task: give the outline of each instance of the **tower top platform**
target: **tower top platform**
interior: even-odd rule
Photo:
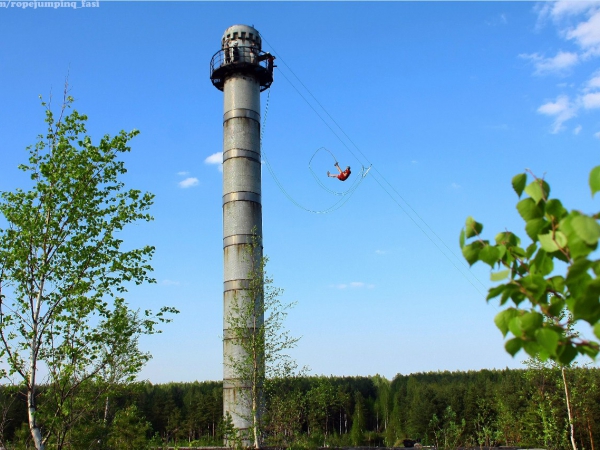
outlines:
[[[253,27],[246,25],[233,25],[226,29],[221,40],[221,49],[213,55],[210,65],[210,77],[213,85],[222,92],[227,78],[236,74],[253,76],[259,83],[261,92],[269,88],[273,80],[273,63],[274,57],[269,53],[262,52],[262,40],[258,31]]]

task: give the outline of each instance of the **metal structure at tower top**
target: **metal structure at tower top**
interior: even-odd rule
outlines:
[[[226,30],[222,38],[222,48],[213,55],[210,65],[210,77],[213,84],[217,89],[223,91],[226,78],[232,74],[246,74],[254,77],[259,83],[261,92],[269,88],[273,80],[273,59],[270,53],[261,52],[262,40],[257,30],[247,25],[233,25]]]
[[[223,301],[224,311],[223,334],[223,413],[231,416],[234,427],[243,435],[246,444],[250,443],[253,412],[247,398],[251,388],[250,380],[245,379],[235,370],[233,362],[246,360],[247,354],[227,320],[241,302],[250,302],[248,291],[250,275],[254,263],[262,259],[261,149],[260,134],[260,93],[269,87],[273,80],[273,55],[262,52],[260,34],[252,27],[244,25],[233,25],[226,30],[221,41],[221,49],[212,57],[210,65],[210,77],[214,86],[224,93],[223,139],[223,224],[224,280]],[[257,243],[252,255],[248,255],[248,244]]]

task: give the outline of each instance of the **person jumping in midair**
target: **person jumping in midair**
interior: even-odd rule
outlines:
[[[339,162],[335,162],[334,166],[338,169],[339,173],[340,174],[330,174],[329,170],[326,175],[329,177],[337,178],[341,181],[344,181],[349,177],[351,173],[350,166],[347,166],[345,170],[343,172],[341,169],[338,163]]]

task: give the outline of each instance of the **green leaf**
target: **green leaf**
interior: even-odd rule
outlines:
[[[580,215],[572,219],[571,224],[576,234],[585,242],[590,245],[595,245],[600,237],[600,226],[594,218],[584,215]]]
[[[591,171],[589,177],[589,185],[591,190],[592,198],[600,189],[600,166],[595,166]]]
[[[538,236],[538,238],[542,247],[546,252],[551,253],[565,248],[567,244],[567,238],[564,233],[560,231],[556,231],[553,236],[553,233],[542,234]]]
[[[504,270],[496,272],[491,273],[490,277],[491,281],[500,281],[505,279],[509,276],[510,272],[509,268],[508,270]],[[497,293],[494,297],[498,295]],[[491,294],[491,289],[490,292]]]
[[[599,321],[600,321],[600,279],[594,279],[590,281],[579,281],[571,291],[578,290],[569,300],[569,308],[572,312],[573,318],[577,320],[579,319],[584,320],[593,325]]]
[[[480,250],[479,255],[479,259],[489,265],[493,268],[498,261],[500,257],[500,251],[495,247],[490,245],[486,245]]]
[[[505,344],[505,348],[508,353],[512,356],[514,357],[517,352],[522,348],[522,340],[519,338],[515,338],[508,340]]]
[[[503,245],[507,247],[519,245],[521,240],[512,232],[507,231],[505,232],[501,232],[496,235],[495,240],[497,245]]]
[[[512,178],[512,186],[519,198],[521,196],[526,184],[527,178],[527,177],[526,173],[522,173],[517,175]]]
[[[574,360],[578,353],[576,349],[569,343],[567,344],[559,346],[557,352],[558,358],[558,362],[565,366],[567,366]]]
[[[542,218],[544,214],[544,212],[540,206],[531,198],[525,198],[517,203],[516,207],[518,211],[521,216],[525,221],[529,221],[533,219]]]
[[[484,244],[479,241],[477,241],[463,247],[462,251],[463,255],[469,264],[472,265],[479,260],[479,253]]]
[[[569,267],[567,275],[566,282],[569,285],[575,283],[580,283],[583,278],[590,279],[590,276],[588,272],[592,265],[592,262],[584,258],[579,258]]]
[[[579,257],[589,255],[596,247],[596,245],[590,245],[583,241],[573,227],[573,221],[582,214],[577,211],[571,211],[568,215],[561,220],[559,224],[559,230],[565,234],[568,238],[569,250],[570,257],[573,259],[578,259]]]
[[[597,343],[593,342],[589,342],[589,343],[580,347],[577,348],[579,352],[588,356],[592,359],[595,359],[598,354],[600,351],[600,349]]]
[[[599,339],[600,339],[600,323],[597,323],[593,328],[595,336]]]
[[[545,209],[546,216],[547,214],[551,220],[554,219],[560,221],[567,213],[566,209],[563,206],[559,199],[551,199],[546,202]]]
[[[536,204],[543,200],[547,200],[550,192],[550,186],[542,179],[535,180],[526,187],[525,188],[525,192],[534,200]]]
[[[553,271],[554,267],[553,261],[552,257],[547,254],[542,248],[538,252],[535,257],[530,264],[530,268],[531,272],[535,274],[544,276],[548,275]]]
[[[511,319],[508,323],[508,329],[514,336],[518,337],[522,336],[523,332],[523,330],[521,326],[520,316],[516,316]]]
[[[538,240],[538,235],[547,233],[551,227],[551,224],[544,218],[539,218],[535,219],[527,220],[525,228],[526,232],[531,239],[535,242]]]
[[[470,216],[466,219],[465,229],[466,233],[466,238],[470,238],[476,236],[480,234],[483,228],[483,225],[477,222]]]
[[[527,312],[521,316],[520,323],[522,329],[527,332],[533,331],[538,329],[542,326],[543,322],[543,317],[540,313],[534,312]]]
[[[552,277],[547,280],[552,289],[557,292],[563,292],[565,285],[565,280],[563,276],[558,275]]]
[[[503,259],[506,254],[506,247],[503,245],[496,245],[496,249],[498,250],[499,254],[498,259],[501,260]]]
[[[542,295],[546,292],[547,283],[544,277],[540,275],[531,273],[531,274],[522,277],[520,281],[521,286],[527,290],[529,300],[539,300]]]
[[[465,243],[465,231],[463,228],[460,233],[459,240],[459,244],[461,249],[464,247]]]
[[[561,314],[562,313],[565,306],[565,301],[561,298],[555,295],[554,294],[551,298],[550,305],[547,310],[548,315],[558,318]]]
[[[549,328],[542,328],[536,331],[535,336],[538,343],[551,355],[555,354],[560,339],[560,335],[555,331]]]
[[[497,326],[505,337],[509,330],[509,324],[511,320],[519,315],[519,311],[514,308],[509,308],[502,311],[495,316],[494,321]]]
[[[536,242],[534,242],[528,246],[525,251],[525,257],[529,259],[530,258],[531,258],[538,249],[538,246]]]
[[[540,345],[537,342],[533,341],[523,341],[523,348],[527,353],[529,356],[534,357],[538,355],[541,349]]]
[[[499,285],[489,289],[488,294],[486,298],[487,301],[498,296],[499,295],[503,292],[506,286],[507,285]]]

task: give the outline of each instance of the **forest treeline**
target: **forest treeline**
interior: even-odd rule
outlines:
[[[525,370],[487,370],[464,372],[437,372],[397,375],[392,381],[378,375],[370,377],[302,377],[271,381],[267,387],[266,442],[270,446],[305,448],[321,446],[402,446],[405,439],[419,440],[423,444],[447,449],[468,446],[472,447],[501,445],[553,449],[571,449],[564,385],[559,369],[532,364]],[[93,409],[71,431],[64,448],[139,449],[165,445],[196,446],[222,446],[225,427],[222,417],[222,382],[206,382],[154,384],[146,382],[130,386],[111,396],[91,402],[87,407]],[[566,371],[575,421],[575,437],[579,450],[594,450],[600,435],[600,368],[573,368]],[[2,386],[0,390],[0,436],[5,449],[32,448],[24,399],[17,386]],[[51,395],[42,388],[39,395]]]

